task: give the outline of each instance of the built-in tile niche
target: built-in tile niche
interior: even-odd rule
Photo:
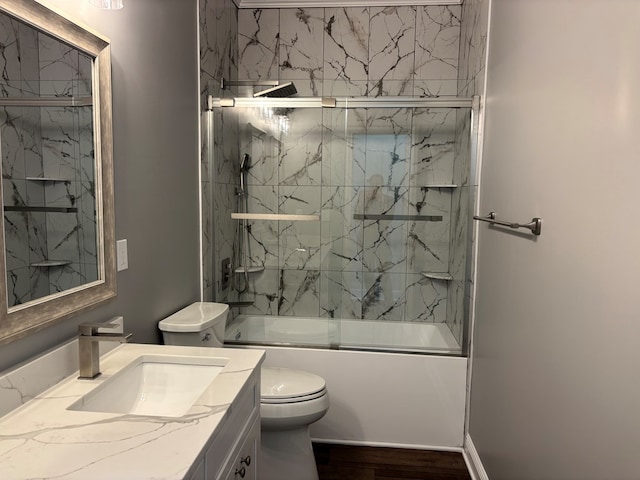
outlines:
[[[98,279],[96,232],[94,148],[93,137],[93,111],[89,100],[87,106],[6,106],[0,108],[0,146],[2,157],[3,196],[8,297],[9,306],[17,305]],[[92,93],[92,63],[90,58],[77,50],[6,16],[0,16],[3,55],[1,60],[3,75],[0,85],[0,96],[12,98],[90,98]]]

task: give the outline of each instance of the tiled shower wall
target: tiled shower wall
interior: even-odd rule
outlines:
[[[10,305],[22,304],[36,298],[97,280],[98,276],[97,260],[93,142],[93,120],[92,107],[4,107],[0,109],[0,146],[2,157],[3,201],[5,206],[37,206],[77,208],[77,212],[63,213],[12,211],[4,212],[8,299]],[[91,59],[70,47],[27,26],[2,15],[0,19],[1,44],[2,48],[0,93],[2,97],[91,96]],[[69,263],[53,267],[33,266],[49,259]],[[28,180],[28,177],[53,178],[57,181]]]
[[[220,260],[232,256],[237,224],[229,218],[232,211],[247,209],[255,213],[318,213],[321,222],[251,222],[251,265],[265,267],[263,272],[251,275],[246,298],[256,301],[251,310],[269,314],[448,322],[458,340],[462,340],[462,329],[469,203],[476,190],[470,183],[465,147],[468,143],[469,112],[404,110],[351,113],[345,120],[344,111],[290,111],[288,135],[264,135],[251,113],[217,109],[214,113],[203,113],[203,154],[205,299],[236,299],[220,287]],[[251,80],[266,79],[294,82],[300,95],[342,96],[419,95],[465,95],[469,65],[476,60],[473,25],[459,23],[466,7],[331,8],[238,10],[230,2],[201,2],[201,33],[202,95],[224,96],[219,87],[219,78]],[[385,221],[353,222],[353,213],[381,213],[443,215],[442,223]],[[391,128],[396,158],[383,158],[381,146],[391,138],[349,143],[341,133],[348,126],[370,134]],[[248,205],[241,204],[235,190],[238,183],[240,158],[245,152],[251,155]],[[453,282],[425,279],[419,273],[423,270],[452,273]],[[423,188],[434,183],[458,183],[461,189]],[[394,292],[391,302],[384,298],[385,289]],[[465,64],[458,70],[459,51]],[[416,137],[423,137],[423,154]],[[358,162],[358,156],[377,160]]]
[[[426,186],[453,183],[455,110],[397,108],[341,111],[313,109],[287,112],[288,132],[261,133],[260,120],[247,111],[240,115],[241,154],[251,154],[251,167],[248,173],[248,206],[238,205],[253,213],[319,214],[320,222],[255,221],[251,223],[250,265],[266,269],[250,276],[249,290],[242,296],[256,303],[245,311],[269,314],[437,322],[446,321],[447,281],[427,279],[420,272],[448,272],[451,189]],[[271,79],[294,82],[301,95],[342,95],[365,96],[398,95],[456,95],[460,7],[391,7],[381,8],[239,10],[239,77],[246,80]],[[361,215],[410,215],[443,217],[441,222],[394,220],[362,220]]]

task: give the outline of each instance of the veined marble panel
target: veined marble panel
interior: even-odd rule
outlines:
[[[277,268],[279,264],[279,238],[278,221],[264,220],[248,221],[249,229],[246,233],[249,241],[248,247],[249,251],[243,254],[250,266],[257,266]],[[278,213],[278,188],[274,186],[265,186],[253,185],[248,188],[247,204],[246,208],[236,210],[245,211],[252,213]],[[247,249],[246,244],[237,247]]]
[[[279,288],[280,274],[280,270],[276,268],[266,268],[263,272],[250,274],[247,291],[242,294],[240,299],[244,301],[253,301],[253,306],[241,308],[243,314],[251,314],[278,315],[278,309]],[[244,276],[237,275],[236,281],[243,285],[245,281]]]
[[[455,110],[440,108],[425,109],[415,109],[413,116],[413,124],[411,158],[411,175],[410,184],[417,187],[438,184],[453,184],[454,154],[456,115]]]
[[[321,228],[321,269],[337,272],[362,272],[362,261],[364,236],[363,221],[353,218],[356,214],[365,212],[363,202],[358,202],[363,187],[322,187]]]
[[[362,272],[352,272],[330,271],[322,270],[320,280],[320,317],[343,319],[362,319],[362,312],[363,276]]]
[[[271,131],[257,127],[262,123],[259,117],[259,112],[253,112],[248,109],[242,109],[246,111],[240,112],[240,155],[249,154],[249,164],[246,179],[248,185],[278,185],[278,156],[281,150],[280,142]]]
[[[448,282],[426,278],[419,274],[407,274],[406,305],[406,321],[419,322],[428,322],[437,323],[444,322],[447,317],[447,300]]]
[[[238,14],[238,23],[239,27],[238,38],[238,63],[239,71],[238,75],[240,79],[253,80],[261,79],[276,80],[279,76],[279,34],[280,26],[279,9],[239,9]]]
[[[319,316],[320,292],[320,272],[317,270],[289,270],[281,269],[279,283],[278,315],[291,316],[300,316],[315,317]]]
[[[364,273],[363,278],[364,292],[362,300],[362,318],[369,320],[379,320],[400,321],[404,320],[405,316],[406,298],[405,294],[406,286],[406,274],[402,273],[396,273],[380,272],[378,273]]]
[[[370,36],[369,7],[355,7],[351,8],[324,8],[324,50],[323,54],[324,62],[324,80],[340,79],[347,82],[367,80],[369,76],[369,46]]]
[[[319,8],[280,9],[280,45],[279,54],[280,80],[301,80],[296,82],[297,89],[303,95],[319,96],[322,92],[322,84],[324,63],[323,58],[323,46],[322,39],[324,28],[324,9]]]
[[[322,186],[365,185],[366,140],[367,118],[367,109],[339,109],[323,109],[322,176]]]
[[[365,184],[369,186],[400,186],[408,184],[412,141],[411,136],[412,114],[411,109],[405,108],[380,108],[378,109],[369,109],[367,116],[367,126],[366,135],[353,135],[354,146],[357,151],[364,150],[365,154]]]
[[[370,41],[369,58],[369,78],[377,80],[392,80],[409,82],[413,79],[414,71],[414,59],[416,32],[416,7],[410,6],[392,7],[371,7],[370,30],[373,34]]]
[[[407,253],[407,245],[406,241],[408,224],[405,220],[363,220],[363,252],[362,259],[364,272],[392,272],[396,273],[403,272],[406,267]],[[371,186],[364,189],[359,198],[358,202],[362,207],[364,214],[383,215],[406,215],[408,211],[408,188],[403,187]]]
[[[460,28],[460,6],[417,6],[416,31],[415,76],[420,79],[452,79],[457,78]]]
[[[278,221],[279,233],[279,259],[280,267],[285,269],[316,270],[320,268],[320,221]],[[280,186],[279,191],[279,213],[308,215],[320,213],[321,199],[321,188],[314,186],[300,186],[296,187]]]
[[[424,187],[418,188],[412,187],[409,193],[409,213],[413,215],[421,215],[442,216],[442,221],[408,221],[407,252],[407,271],[416,274],[424,271],[437,272],[448,272],[449,266],[449,257],[450,215],[452,192],[448,189],[432,189]]]
[[[298,109],[296,110],[288,110],[285,114],[289,121],[290,127],[288,132],[280,135],[279,152],[279,185],[320,185],[322,173],[322,109]]]

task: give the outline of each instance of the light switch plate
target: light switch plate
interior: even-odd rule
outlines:
[[[120,271],[128,269],[128,260],[127,243],[126,239],[116,241],[117,271]]]

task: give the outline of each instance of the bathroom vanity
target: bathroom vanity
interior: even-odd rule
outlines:
[[[208,480],[255,479],[260,433],[260,368],[265,354],[260,350],[124,344],[101,358],[102,375],[92,380],[69,377],[0,419],[0,479],[11,480],[37,478],[113,480],[179,479]],[[140,391],[149,399],[146,407],[139,401],[130,404],[128,397],[132,391]],[[208,368],[213,377],[204,380]]]

